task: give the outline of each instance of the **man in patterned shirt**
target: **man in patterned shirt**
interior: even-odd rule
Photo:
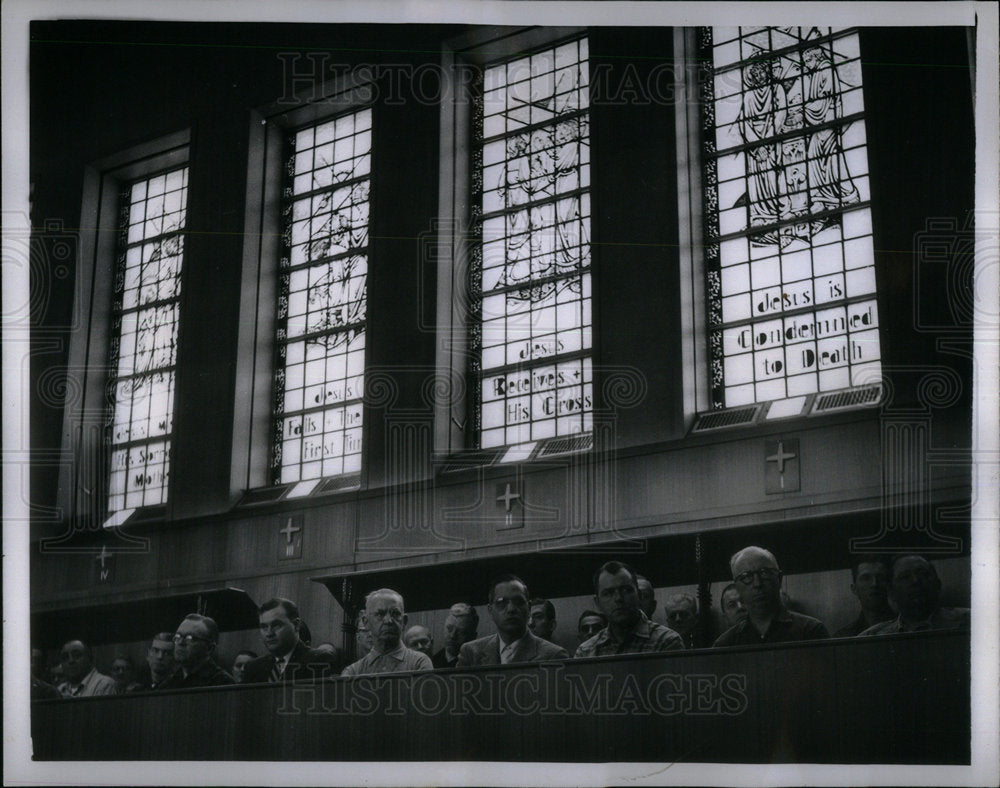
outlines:
[[[373,642],[371,650],[359,660],[344,669],[342,676],[356,676],[368,674],[428,670],[432,669],[431,659],[425,654],[408,648],[402,643],[401,638],[407,619],[404,610],[404,600],[398,592],[386,588],[371,592],[365,599],[365,621],[370,629]]]
[[[684,648],[680,634],[669,628],[651,621],[640,608],[639,592],[636,573],[626,564],[614,561],[603,564],[594,576],[595,600],[598,609],[607,617],[608,625],[596,635],[585,641],[578,648],[574,656],[580,658],[620,654],[658,652]]]

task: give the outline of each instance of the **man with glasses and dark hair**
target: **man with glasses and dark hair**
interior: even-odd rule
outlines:
[[[635,653],[659,652],[684,648],[684,644],[679,634],[670,628],[651,621],[641,609],[637,575],[631,567],[618,561],[610,561],[601,566],[592,577],[595,591],[594,601],[609,623],[606,627],[579,646],[575,654],[576,658]]]
[[[714,646],[752,645],[757,644],[829,638],[829,633],[824,624],[817,619],[787,610],[781,599],[781,584],[782,574],[776,559],[772,553],[760,547],[750,546],[739,551],[731,558],[730,565],[739,596],[747,612],[747,618],[724,632],[715,642]]]
[[[301,640],[302,621],[296,604],[290,600],[281,598],[272,598],[261,605],[258,609],[260,634],[268,654],[248,662],[243,669],[242,683],[261,683],[286,681],[307,680],[339,675],[342,668],[342,661],[339,654],[333,655],[313,649]]]
[[[189,614],[181,623],[173,636],[174,650],[174,659],[178,666],[171,676],[158,685],[157,689],[171,689],[231,685],[235,683],[232,677],[215,662],[213,658],[218,642],[218,626],[212,618],[196,614]]]
[[[426,670],[432,670],[431,659],[425,654],[408,648],[400,640],[407,621],[403,597],[392,589],[385,588],[371,592],[365,599],[364,620],[371,633],[372,641],[371,650],[359,660],[345,668],[342,675],[347,676]]]
[[[497,634],[466,642],[461,646],[457,666],[490,665],[526,662],[568,658],[568,653],[562,647],[536,636],[528,629],[529,607],[529,596],[526,584],[513,574],[505,574],[496,578],[489,586],[488,609],[497,629]]]

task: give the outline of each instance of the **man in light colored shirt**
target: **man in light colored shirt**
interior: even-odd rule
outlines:
[[[863,631],[861,636],[891,634],[907,632],[949,629],[968,629],[970,625],[970,610],[966,608],[944,608],[939,605],[942,584],[934,566],[923,557],[915,555],[903,555],[895,559],[892,565],[889,597],[900,614],[897,618],[877,624]]]
[[[558,659],[566,659],[568,655],[565,649],[535,635],[528,629],[529,597],[526,584],[515,575],[505,574],[491,582],[488,597],[488,609],[497,629],[497,634],[464,643],[460,650],[457,666],[490,665]]]
[[[626,564],[616,561],[610,561],[601,566],[595,574],[593,580],[595,591],[594,601],[609,623],[596,635],[585,641],[579,646],[575,654],[576,658],[635,653],[659,652],[683,648],[683,640],[674,630],[651,621],[641,609],[637,577],[633,569]]]
[[[395,590],[384,588],[372,592],[366,597],[364,619],[371,633],[373,643],[370,652],[343,670],[342,676],[346,676],[427,670],[432,670],[431,660],[427,655],[409,648],[402,643],[401,637],[407,621],[403,597]]]
[[[61,662],[63,669],[64,680],[57,685],[57,689],[63,697],[89,697],[118,694],[116,682],[109,676],[99,673],[94,666],[93,650],[81,640],[70,640],[61,649]]]

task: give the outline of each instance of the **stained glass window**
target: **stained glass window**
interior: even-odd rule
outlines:
[[[115,300],[111,363],[115,371],[111,387],[114,402],[111,418],[111,462],[108,501],[109,512],[165,503],[167,497],[181,275],[184,246],[188,168],[182,168],[130,183],[121,193],[121,232],[115,282]]]
[[[588,41],[582,38],[484,68],[481,101],[477,106],[479,137],[473,170],[477,225],[480,235],[472,263],[471,284],[481,317],[474,329],[473,378],[478,381],[477,433],[482,447],[518,444],[543,438],[590,431],[592,424],[590,225],[589,100]]]
[[[881,370],[867,151],[858,34],[849,30],[813,27],[714,28],[702,30],[702,57],[712,64],[711,77],[703,82],[706,206],[705,249],[709,311],[713,406],[719,408],[851,387],[877,381]]]
[[[361,471],[364,373],[372,111],[363,109],[302,129],[290,135],[284,208],[285,232],[281,262],[278,313],[275,403],[276,422],[272,466],[274,483],[298,482]]]

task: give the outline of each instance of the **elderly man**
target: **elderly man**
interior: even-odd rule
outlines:
[[[829,634],[825,626],[817,619],[787,610],[780,595],[782,574],[775,557],[767,550],[752,545],[739,551],[731,558],[730,565],[740,598],[747,610],[747,618],[724,632],[715,642],[715,646],[747,645],[828,638]]]
[[[402,643],[401,636],[407,620],[404,610],[403,596],[391,589],[385,588],[371,592],[366,598],[364,619],[371,632],[373,643],[371,650],[359,660],[347,667],[342,675],[347,676],[425,670],[432,669],[431,659],[425,654],[410,649]]]
[[[597,634],[607,626],[607,618],[601,613],[589,609],[582,612],[578,619],[578,626],[577,633],[578,639],[581,643],[591,638]]]
[[[645,576],[637,574],[636,579],[638,589],[639,601],[639,607],[646,616],[652,621],[657,604],[654,589],[652,583]]]
[[[667,626],[677,632],[682,638],[686,648],[695,648],[695,633],[698,623],[698,605],[695,597],[687,593],[676,593],[666,597],[664,609]]]
[[[468,604],[462,602],[453,604],[445,621],[445,646],[433,656],[432,661],[435,668],[451,668],[456,666],[461,646],[477,637],[479,618],[475,608]]]
[[[568,654],[563,648],[534,635],[528,628],[529,595],[526,584],[515,575],[504,574],[490,583],[488,597],[488,609],[497,629],[498,633],[462,644],[456,666],[491,665],[567,658]]]
[[[594,601],[609,623],[596,635],[585,641],[578,648],[574,656],[581,658],[619,654],[658,652],[684,648],[681,636],[673,630],[650,620],[640,607],[637,575],[628,565],[617,561],[610,561],[601,566],[593,576],[593,583],[595,591]]]
[[[551,643],[556,625],[556,617],[554,605],[548,599],[536,598],[529,601],[529,616],[528,627],[534,635]]]
[[[888,601],[889,570],[884,561],[874,556],[861,556],[852,561],[851,568],[852,576],[851,591],[860,603],[861,611],[858,617],[850,624],[836,631],[833,637],[854,637],[875,625],[892,619],[894,615]]]
[[[900,614],[894,619],[877,624],[861,632],[861,636],[892,634],[903,632],[970,628],[970,610],[966,608],[946,608],[939,605],[942,585],[935,568],[929,561],[919,555],[901,555],[894,560],[891,571],[891,580],[888,591],[889,597]]]
[[[55,687],[63,697],[90,697],[117,694],[117,686],[112,678],[98,672],[94,666],[93,650],[81,640],[70,640],[63,646],[60,654],[64,679]]]
[[[232,677],[213,660],[217,648],[219,632],[217,624],[212,618],[196,614],[189,614],[180,624],[172,638],[174,645],[174,658],[178,666],[172,675],[159,684],[157,689],[172,689],[230,685],[235,683]]]
[[[242,683],[258,683],[305,680],[338,675],[342,667],[342,661],[338,655],[333,655],[313,649],[302,642],[299,634],[301,623],[298,607],[290,599],[272,598],[258,608],[260,634],[268,654],[251,661],[244,667]]]
[[[427,628],[420,625],[414,625],[407,630],[403,637],[403,641],[406,646],[411,649],[423,653],[429,657],[432,657],[433,639],[431,632]]]

